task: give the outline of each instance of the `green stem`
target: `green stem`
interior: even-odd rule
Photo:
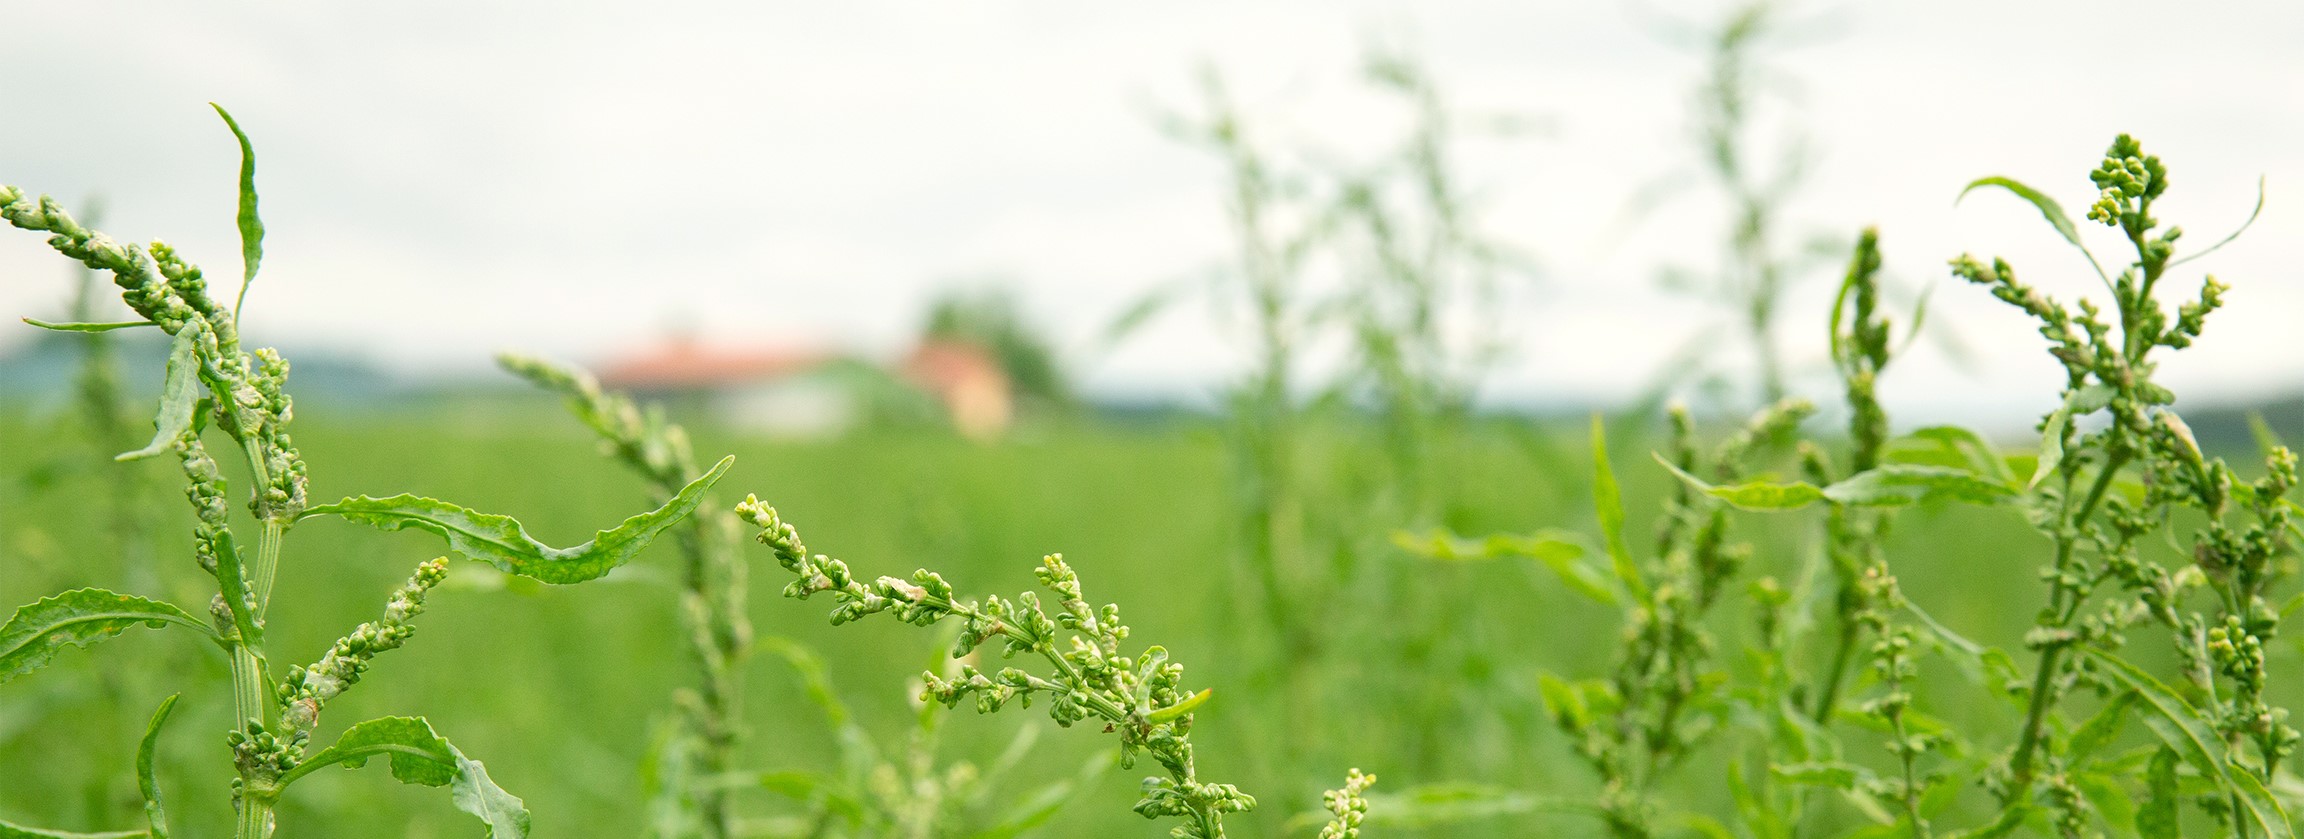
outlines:
[[[2053,642],[2043,650],[2032,688],[2025,725],[2010,763],[2013,785],[2007,800],[2014,803],[2028,792],[2033,779],[2031,761],[2038,744],[2047,709],[2052,701],[2053,680],[2066,642]],[[2079,536],[2079,529],[2096,507],[2128,455],[2116,448],[2098,475],[2088,495],[2075,514],[2063,520],[2057,538],[2057,552],[2051,584],[2051,605],[2058,629],[2067,623],[2078,602],[2068,605],[2064,602],[2067,591],[2063,579]]]
[[[1816,704],[1811,713],[1811,719],[1820,724],[1828,724],[1836,703],[1838,694],[1854,649],[1861,634],[1861,627],[1851,620],[1844,617],[1844,622],[1834,654]]]

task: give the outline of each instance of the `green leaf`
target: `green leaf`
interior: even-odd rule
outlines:
[[[2269,425],[2260,411],[2250,410],[2245,414],[2251,435],[2259,450],[2260,456],[2271,457],[2277,449],[2284,447],[2284,443],[2279,436]]]
[[[1871,780],[1872,774],[1868,769],[1854,764],[1835,762],[1808,762],[1770,766],[1772,774],[1788,783],[1807,786],[1819,786],[1844,791],[1854,791],[1860,783]]]
[[[2258,186],[2258,195],[2256,203],[2249,217],[2232,233],[2207,248],[2170,262],[2168,267],[2175,267],[2203,257],[2233,242],[2256,222],[2264,206],[2266,195],[2266,178],[2260,174]]]
[[[361,722],[347,729],[334,745],[311,755],[281,775],[279,783],[282,788],[319,769],[340,764],[355,770],[379,755],[388,759],[392,776],[403,783],[450,787],[452,801],[459,809],[479,817],[489,828],[488,836],[506,839],[526,839],[531,819],[521,800],[495,785],[480,762],[469,759],[432,729],[425,719],[414,717],[384,717]]]
[[[174,336],[165,369],[165,374],[159,406],[154,421],[155,435],[144,449],[117,455],[114,460],[124,462],[157,455],[171,450],[176,442],[191,426],[200,397],[199,362],[196,356],[198,329],[188,326]]]
[[[1965,637],[1936,620],[1916,604],[1907,601],[1904,608],[1937,638],[1939,645],[1968,678],[1999,696],[2009,699],[2020,707],[2025,703],[2009,690],[2011,685],[2021,686],[2026,683],[2022,673],[2005,651],[1995,647],[1987,647]]]
[[[457,768],[456,780],[451,786],[451,800],[456,807],[481,819],[489,828],[488,836],[506,839],[525,839],[530,829],[530,816],[522,800],[495,784],[487,774],[483,764],[464,755],[450,746]]]
[[[2072,734],[2067,747],[2067,761],[2076,766],[2106,745],[2119,735],[2128,712],[2138,700],[2137,694],[2131,691],[2115,697]]]
[[[1181,700],[1175,704],[1152,711],[1144,717],[1148,723],[1157,724],[1174,721],[1204,704],[1212,697],[1213,688],[1207,688]]]
[[[164,699],[150,721],[146,732],[139,745],[136,761],[136,768],[139,788],[145,803],[145,810],[151,839],[168,839],[169,832],[154,767],[157,744],[161,731],[181,695],[177,694]]]
[[[2178,753],[2163,745],[2152,757],[2147,774],[2148,799],[2137,812],[2134,824],[2141,839],[2181,839],[2180,818],[2181,793],[2178,784],[2177,768],[2179,761]]]
[[[52,322],[27,317],[21,318],[22,322],[40,328],[55,331],[90,333],[99,333],[122,329],[158,326],[154,322],[146,321],[111,322],[99,323],[64,322]]]
[[[1907,435],[1911,438],[1935,443],[1943,450],[1956,456],[1974,472],[1983,477],[2005,486],[2014,486],[2017,480],[2005,460],[1991,444],[1974,431],[1956,426],[1945,425],[1922,428]]]
[[[212,106],[230,129],[240,145],[242,156],[238,187],[238,210],[236,220],[241,240],[244,269],[243,284],[235,302],[234,315],[236,321],[244,305],[247,290],[258,272],[263,253],[262,241],[266,231],[258,213],[258,197],[255,185],[256,159],[250,140],[230,114],[221,105],[211,102]]]
[[[1445,561],[1482,561],[1509,558],[1533,559],[1549,568],[1573,590],[1603,604],[1616,605],[1619,597],[1608,577],[1581,560],[1587,551],[1581,538],[1565,531],[1547,530],[1528,535],[1496,534],[1480,540],[1461,539],[1444,530],[1436,529],[1421,537],[1407,531],[1394,531],[1393,541],[1396,546],[1420,556]]]
[[[1962,469],[1918,465],[1886,464],[1835,483],[1822,489],[1822,495],[1836,503],[1863,506],[1896,506],[1949,500],[1982,505],[1997,504],[2015,497],[2014,490]]]
[[[1956,201],[1963,199],[1970,192],[1980,187],[2001,187],[2033,205],[2067,242],[2081,247],[2076,225],[2055,200],[2043,193],[2020,182],[2001,176],[1988,176],[1973,181],[1962,190]]]
[[[178,623],[214,639],[214,629],[171,604],[94,588],[83,588],[54,595],[18,609],[6,624],[0,626],[0,684],[44,666],[66,644],[84,647],[142,624],[155,628]]]
[[[1991,822],[1972,829],[1940,834],[1944,839],[1996,839],[2007,836],[2020,827],[2033,810],[2032,806],[2026,803],[2019,802],[2000,811],[1999,815]]]
[[[705,494],[728,470],[735,459],[730,455],[688,485],[658,509],[626,519],[615,528],[598,532],[593,540],[568,548],[549,547],[530,536],[519,522],[507,516],[480,513],[439,500],[406,494],[380,499],[362,496],[308,509],[299,519],[326,514],[385,530],[422,529],[444,537],[452,550],[510,573],[554,584],[569,584],[597,578],[627,562],[658,535],[694,511]]]
[[[129,831],[94,833],[86,833],[44,829],[27,827],[0,820],[0,839],[140,839],[149,835],[143,831]]]
[[[2077,226],[2057,202],[2045,194],[2020,182],[2001,176],[1988,176],[1972,182],[1964,188],[1956,199],[1956,204],[1970,192],[1979,187],[2000,187],[2033,205],[2056,230],[2062,238],[2081,252],[2108,287],[2113,283],[2079,237]]]
[[[1723,501],[1737,508],[1751,511],[1766,512],[1797,510],[1826,499],[1825,494],[1812,484],[1805,482],[1782,483],[1763,481],[1753,481],[1726,487],[1713,485],[1684,471],[1658,454],[1654,456],[1656,461],[1678,478],[1700,492]]]
[[[1625,519],[1621,491],[1607,453],[1604,424],[1597,413],[1592,416],[1591,436],[1595,465],[1594,491],[1596,511],[1615,574],[1636,601],[1647,602],[1650,598],[1650,591],[1631,555],[1624,536]]]
[[[2104,672],[2137,693],[2143,721],[2164,744],[2200,772],[2202,776],[2235,793],[2242,806],[2238,815],[2254,826],[2253,833],[2271,839],[2293,839],[2292,829],[2278,803],[2256,778],[2245,769],[2228,767],[2214,729],[2187,701],[2163,683],[2115,655],[2091,648],[2088,652],[2101,665]]]
[[[1556,724],[1565,729],[1582,730],[1591,724],[1591,716],[1580,692],[1572,685],[1549,672],[1540,672],[1538,676],[1540,692]]]

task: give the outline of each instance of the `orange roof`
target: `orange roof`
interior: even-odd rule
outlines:
[[[615,360],[604,366],[598,375],[603,383],[612,387],[647,389],[671,389],[727,386],[788,376],[815,368],[834,358],[829,352],[782,349],[747,349],[707,348],[683,342]]]

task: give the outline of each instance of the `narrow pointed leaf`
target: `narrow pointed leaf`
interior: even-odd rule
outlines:
[[[157,628],[174,623],[214,638],[214,630],[179,608],[163,602],[92,588],[84,588],[61,593],[20,608],[6,624],[0,626],[0,683],[42,667],[66,644],[84,647],[141,625]]]
[[[2089,651],[2106,674],[2137,693],[2142,720],[2167,747],[2220,787],[2233,791],[2242,806],[2237,816],[2254,826],[2253,834],[2271,839],[2292,839],[2294,834],[2285,814],[2270,793],[2247,769],[2228,766],[2213,727],[2197,710],[2173,690],[2150,675],[2114,655],[2093,649]]]
[[[152,321],[136,321],[93,323],[71,322],[52,322],[26,317],[21,319],[24,323],[40,328],[55,331],[90,333],[96,333],[133,328],[158,326]]]
[[[1605,429],[1600,416],[1595,413],[1591,425],[1591,436],[1595,465],[1594,491],[1596,512],[1615,575],[1637,601],[1644,602],[1650,600],[1650,591],[1632,557],[1624,536],[1625,516],[1620,489],[1606,450]]]
[[[149,835],[143,831],[129,831],[89,833],[54,830],[28,827],[0,820],[0,839],[140,839]]]
[[[2012,179],[2000,176],[1988,176],[1973,181],[1963,189],[1956,201],[1963,199],[1970,192],[1980,187],[1998,187],[2006,190],[2031,204],[2056,230],[2067,242],[2077,247],[2083,247],[2077,232],[2077,226],[2054,199],[2035,189]]]
[[[1204,704],[1212,697],[1212,687],[1198,692],[1177,702],[1176,704],[1155,710],[1146,715],[1146,722],[1156,724],[1177,720]]]
[[[2206,248],[2169,263],[2170,268],[2198,259],[2216,251],[2234,241],[2253,225],[2259,217],[2264,206],[2266,194],[2266,178],[2260,174],[2258,186],[2258,195],[2256,203],[2249,217],[2229,235]]]
[[[1656,460],[1676,477],[1698,491],[1744,510],[1762,512],[1773,512],[1797,510],[1827,499],[1824,491],[1807,482],[1782,482],[1754,481],[1728,486],[1716,486],[1686,472],[1657,454]]]
[[[155,435],[143,449],[115,456],[116,461],[129,461],[157,455],[171,450],[178,439],[191,427],[200,394],[199,365],[195,352],[198,331],[188,326],[174,336],[165,369],[165,374],[159,406],[154,421]]]
[[[237,140],[242,152],[242,160],[238,184],[238,207],[236,221],[241,240],[244,271],[243,284],[235,303],[234,313],[235,319],[244,305],[247,289],[258,272],[262,258],[265,229],[258,212],[258,196],[255,185],[256,159],[250,140],[230,114],[220,105],[212,102],[211,105],[225,122]]]
[[[532,538],[519,522],[507,516],[482,513],[434,499],[406,494],[380,499],[362,496],[308,509],[301,518],[327,514],[386,530],[419,529],[443,536],[452,550],[506,572],[558,585],[592,580],[625,563],[661,533],[693,512],[711,486],[718,482],[734,462],[732,456],[724,458],[703,476],[696,478],[660,508],[629,518],[614,528],[598,532],[593,540],[569,548],[555,548]]]
[[[1587,548],[1576,535],[1560,531],[1547,530],[1528,535],[1498,534],[1477,541],[1458,538],[1444,530],[1436,529],[1422,537],[1406,531],[1395,531],[1393,538],[1395,545],[1420,556],[1447,561],[1476,561],[1515,558],[1533,559],[1551,569],[1572,590],[1600,603],[1613,605],[1619,602],[1619,595],[1607,576],[1583,561]]]
[[[140,742],[136,762],[139,788],[145,803],[145,810],[151,839],[168,839],[169,831],[154,768],[156,748],[160,733],[181,695],[177,694],[169,697],[161,703],[148,725],[147,731]]]
[[[522,801],[494,784],[480,762],[469,759],[432,729],[422,717],[384,717],[361,722],[347,729],[334,745],[313,754],[280,776],[281,787],[332,764],[358,769],[375,757],[386,757],[393,777],[405,783],[451,788],[451,799],[458,808],[481,818],[489,827],[488,836],[503,839],[526,839],[531,821]]]
[[[1820,491],[1824,497],[1841,504],[1865,506],[1894,506],[1941,501],[1954,501],[1984,505],[1998,504],[2014,498],[2015,490],[1962,469],[1920,465],[1886,464],[1834,483]]]

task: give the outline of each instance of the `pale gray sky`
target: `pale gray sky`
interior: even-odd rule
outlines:
[[[931,291],[960,277],[1011,276],[1098,388],[1204,394],[1238,359],[1201,308],[1178,311],[1113,354],[1089,352],[1105,322],[1147,289],[1215,266],[1227,251],[1216,162],[1156,132],[1150,104],[1191,105],[1196,62],[1220,65],[1272,144],[1352,156],[1398,123],[1357,80],[1358,55],[1373,36],[1413,47],[1463,109],[1540,115],[1556,126],[1544,137],[1466,142],[1466,175],[1486,203],[1487,229],[1540,256],[1545,276],[1510,314],[1517,352],[1489,389],[1504,398],[1608,399],[1629,395],[1713,312],[1655,290],[1659,267],[1714,260],[1720,230],[1700,198],[1686,197],[1626,231],[1622,212],[1638,186],[1681,165],[1696,55],[1655,37],[1659,17],[1709,17],[1719,4],[1471,2],[1180,2],[1124,7],[1048,2],[910,3],[89,2],[0,5],[0,180],[70,200],[102,193],[117,236],[170,239],[222,279],[238,275],[231,211],[237,149],[204,103],[227,104],[258,143],[269,255],[245,324],[257,341],[361,350],[404,368],[477,369],[500,346],[593,360],[690,323],[708,340],[833,342],[886,353],[905,341]],[[2204,245],[2245,218],[2263,174],[2272,196],[2252,233],[2200,264],[2236,289],[2199,347],[2165,366],[2178,391],[2225,398],[2304,387],[2304,260],[2304,3],[1897,1],[1825,6],[1814,36],[1775,53],[1819,162],[1794,211],[1804,227],[1882,226],[1891,271],[1912,285],[1941,280],[1943,260],[1964,250],[2008,255],[2028,279],[2069,298],[2095,282],[2029,208],[2000,193],[1951,202],[1969,178],[2006,173],[2048,190],[2077,212],[2091,197],[2083,174],[2115,132],[2134,132],[2173,167],[2175,188],[2161,211]],[[1894,403],[1924,417],[2037,412],[2057,379],[2026,324],[1975,289],[1941,284],[1930,321],[1956,324],[1984,364],[1965,372],[1926,349],[1887,382]],[[67,289],[64,267],[30,235],[0,236],[0,315],[54,316]],[[1817,362],[1828,282],[1803,287],[1787,312],[1797,361]],[[25,339],[24,329],[0,329],[0,348]]]

